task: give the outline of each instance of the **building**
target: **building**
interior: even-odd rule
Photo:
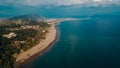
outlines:
[[[40,28],[40,26],[38,25],[24,25],[26,26],[21,26],[22,29],[35,29],[35,30]]]
[[[3,37],[10,38],[16,37],[18,35],[13,32],[11,32],[11,33],[3,35]]]

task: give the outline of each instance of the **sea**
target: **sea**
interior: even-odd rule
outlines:
[[[89,16],[89,19],[83,20],[70,21],[60,22],[61,23],[56,26],[58,28],[59,34],[57,38],[57,41],[52,44],[52,47],[43,54],[42,55],[38,55],[32,62],[27,65],[26,64],[26,68],[120,68],[120,8],[119,6],[99,7],[67,7],[47,8],[31,8],[27,9],[21,8],[17,8],[9,7],[10,6],[2,8],[2,10],[6,10],[6,14],[5,12],[1,14],[0,13],[0,17],[8,17],[20,15],[29,14],[36,14],[49,18],[88,18]],[[14,12],[9,12],[12,11]]]

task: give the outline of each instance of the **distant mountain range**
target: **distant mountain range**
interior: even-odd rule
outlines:
[[[42,21],[46,19],[46,18],[43,17],[38,15],[32,14],[28,14],[30,15],[26,15],[16,16],[9,18],[9,20],[17,20],[21,19],[26,20],[31,20],[35,21],[38,20]]]
[[[3,19],[5,18],[2,19],[1,17],[0,21],[0,25],[5,25],[16,24],[19,25],[17,24],[22,25],[32,24],[33,25],[42,23],[40,22],[45,22],[45,21],[47,18],[42,17],[38,15],[30,14],[31,15],[26,15],[16,16],[9,18],[7,18]]]

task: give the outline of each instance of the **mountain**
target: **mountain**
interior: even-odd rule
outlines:
[[[20,25],[39,25],[43,23],[43,21],[44,23],[47,18],[42,17],[38,15],[29,14],[31,15],[26,15],[16,16],[9,18],[4,19],[0,18],[0,26],[5,25],[9,25],[13,24]]]
[[[35,21],[39,19],[41,21],[45,20],[46,19],[41,16],[32,14],[28,14],[30,15],[27,15],[15,16],[9,19],[10,20],[17,20],[21,19],[26,20],[31,20]]]

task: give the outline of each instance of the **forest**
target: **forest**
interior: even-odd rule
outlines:
[[[38,22],[39,21],[25,20],[19,19],[19,21],[15,19],[15,20],[13,19],[11,20],[6,20],[2,21],[2,24],[0,24],[0,68],[13,68],[14,64],[15,61],[18,54],[27,50],[31,48],[37,44],[41,42],[41,40],[45,39],[46,37],[46,33],[48,33],[49,32],[47,28],[51,27],[49,26],[51,25],[46,22],[42,21]],[[24,25],[29,25],[31,26],[38,25],[41,27],[38,29],[34,29],[30,28],[28,29],[24,29],[9,31],[11,30],[6,30],[6,28],[20,28],[22,26],[26,26]],[[15,37],[7,38],[2,36],[5,34],[6,34],[13,32],[18,35]]]

